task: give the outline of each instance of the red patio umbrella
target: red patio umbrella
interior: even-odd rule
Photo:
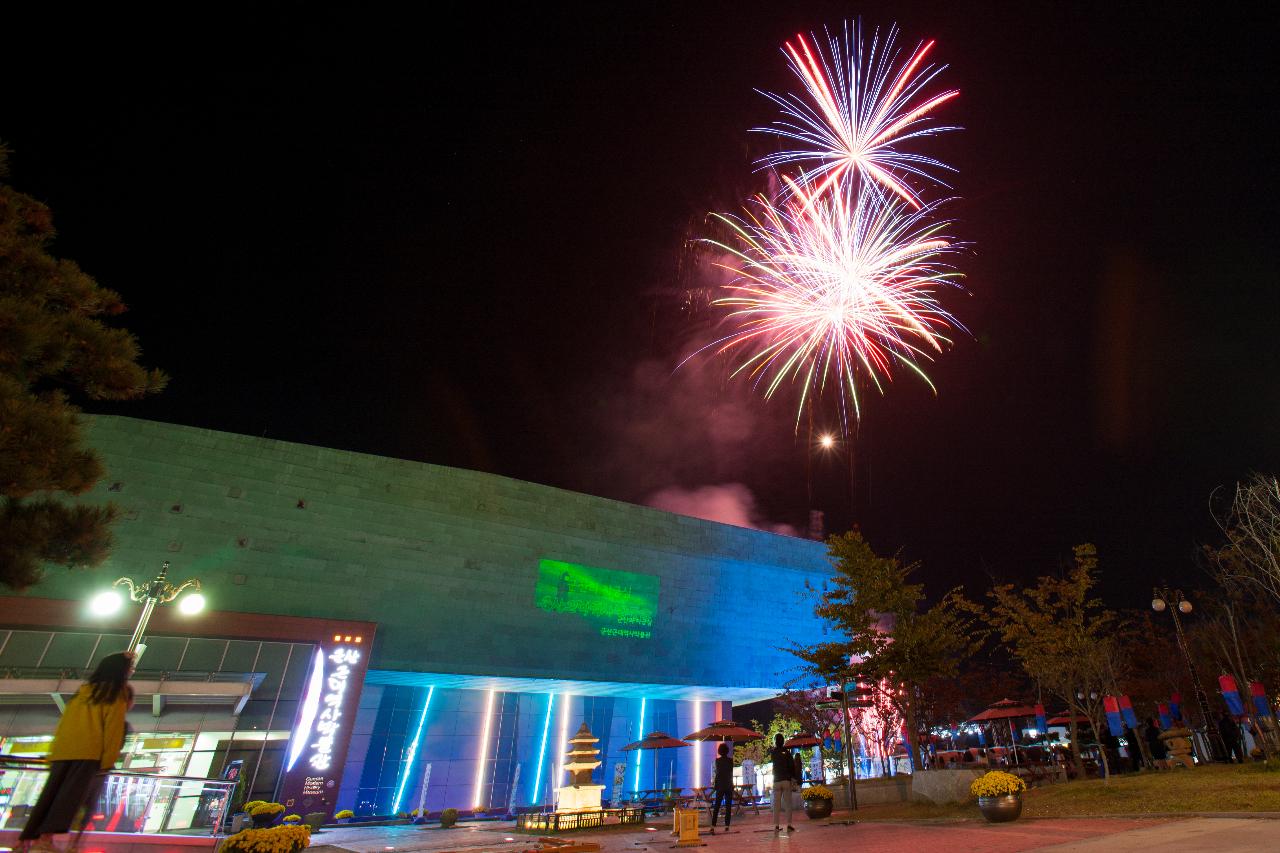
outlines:
[[[1016,740],[1014,733],[1013,719],[1023,717],[1035,717],[1035,710],[1033,706],[1022,703],[1006,698],[994,704],[968,721],[969,723],[986,722],[1003,719],[1008,719],[1015,764],[1018,759]]]
[[[785,741],[783,745],[786,748],[807,748],[821,745],[822,741],[818,738],[812,735],[806,734],[799,734]]]
[[[668,748],[677,748],[691,746],[686,741],[671,737],[664,732],[654,731],[641,740],[622,747],[622,751],[649,750],[656,750]],[[654,789],[658,790],[658,767],[656,759],[654,765]]]
[[[972,723],[1001,719],[1035,716],[1035,710],[1033,706],[1021,703],[1006,698],[996,703],[966,722]]]
[[[1071,716],[1067,711],[1047,720],[1047,725],[1053,726],[1056,725],[1069,725],[1072,721]],[[1086,717],[1082,715],[1077,715],[1074,722],[1085,724],[1089,724],[1090,720]]]
[[[685,736],[685,740],[696,741],[716,741],[741,742],[759,739],[765,737],[760,733],[739,725],[731,720],[721,720],[691,734]]]

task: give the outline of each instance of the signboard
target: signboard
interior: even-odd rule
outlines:
[[[335,635],[332,641],[316,647],[285,760],[285,774],[282,781],[280,799],[288,811],[304,815],[318,811],[332,817],[367,664],[367,651],[360,637]]]
[[[647,639],[651,637],[658,606],[660,579],[652,575],[593,567],[549,559],[541,559],[535,590],[535,603],[538,608],[551,613],[574,615],[584,620],[605,637]]]

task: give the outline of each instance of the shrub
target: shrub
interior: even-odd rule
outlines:
[[[335,814],[335,819],[348,819],[354,817],[354,812],[349,809],[345,809],[340,811]]]
[[[241,808],[242,808],[243,813],[252,814],[254,808],[265,804],[267,801],[257,800],[253,800],[243,804]]]
[[[977,797],[996,797],[1019,793],[1027,789],[1025,783],[1021,778],[1003,771],[995,770],[986,773],[972,782],[970,788],[971,795]]]
[[[226,839],[220,849],[221,853],[291,853],[305,849],[310,844],[310,829],[306,826],[289,826],[285,825],[266,829],[247,829]]]
[[[829,789],[822,785],[814,785],[802,791],[802,798],[807,800],[810,799],[821,799],[834,800],[833,794]]]
[[[252,815],[278,814],[285,811],[285,807],[281,804],[268,802],[260,802],[248,813]]]
[[[456,824],[458,817],[458,812],[456,808],[446,808],[441,815],[440,821],[442,828],[450,828]]]

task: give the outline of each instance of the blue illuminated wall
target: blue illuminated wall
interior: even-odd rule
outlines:
[[[659,785],[697,786],[709,784],[715,744],[697,744],[687,748],[625,753],[620,748],[655,729],[680,737],[729,713],[728,703],[646,699],[643,733],[639,721],[641,700],[632,698],[569,696],[567,723],[563,713],[565,697],[556,695],[540,774],[538,768],[549,695],[511,692],[495,693],[489,740],[482,744],[488,695],[486,690],[434,689],[421,733],[417,732],[429,688],[369,684],[363,692],[338,803],[361,814],[389,814],[417,809],[426,765],[432,765],[424,808],[437,812],[449,806],[465,811],[474,807],[478,789],[480,809],[504,809],[510,802],[514,782],[516,808],[553,802],[555,787],[564,783],[565,774],[556,775],[565,731],[571,738],[584,720],[597,738],[602,764],[593,775],[594,781],[605,786],[604,799],[613,798],[614,764],[626,762],[623,798],[635,790],[638,767],[640,789],[654,788],[655,762]],[[418,737],[414,760],[405,760],[416,733]]]
[[[98,577],[136,574],[169,559],[176,574],[200,576],[211,608],[376,622],[379,628],[370,666],[377,669],[776,690],[793,677],[796,660],[778,647],[790,642],[806,645],[822,639],[812,611],[819,588],[830,573],[824,544],[701,520],[483,473],[121,417],[88,417],[87,439],[103,458],[107,474],[84,501],[115,504],[121,509],[112,556]],[[537,606],[539,571],[545,559],[589,568],[610,579],[598,601],[626,594],[627,576],[644,576],[629,592],[657,597],[652,624],[634,636],[601,636],[618,625]],[[81,600],[99,582],[90,574],[53,571],[28,594]]]

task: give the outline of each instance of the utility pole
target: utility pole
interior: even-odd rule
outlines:
[[[1181,590],[1156,587],[1153,592],[1152,609],[1158,612],[1168,609],[1173,619],[1177,641],[1191,676],[1193,688],[1202,713],[1211,750],[1217,754],[1211,758],[1227,758],[1225,746],[1215,720],[1210,711],[1207,696],[1202,687],[1199,675],[1189,654],[1184,634],[1180,624],[1179,613],[1190,614],[1193,609],[1191,602],[1185,598]]]

